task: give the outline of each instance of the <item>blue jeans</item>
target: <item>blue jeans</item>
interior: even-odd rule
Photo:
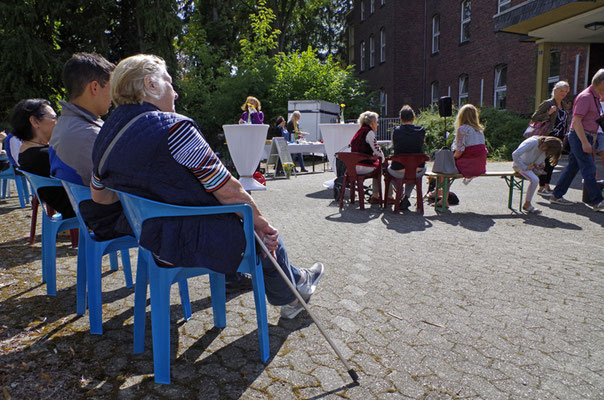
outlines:
[[[581,142],[574,130],[569,133],[568,138],[571,151],[569,155],[569,161],[567,166],[562,172],[553,192],[554,198],[560,198],[564,196],[571,184],[578,171],[580,171],[584,181],[585,188],[590,205],[598,204],[603,198],[595,177],[596,175],[596,167],[592,155],[583,151]],[[586,134],[588,141],[593,144],[593,136]]]
[[[266,295],[269,303],[276,306],[281,306],[293,302],[296,298],[279,273],[268,257],[264,257],[264,253],[259,249],[263,271]],[[299,269],[290,264],[287,252],[280,236],[279,238],[279,245],[276,251],[277,258],[276,259],[281,268],[290,279],[295,286],[301,277],[301,273]]]

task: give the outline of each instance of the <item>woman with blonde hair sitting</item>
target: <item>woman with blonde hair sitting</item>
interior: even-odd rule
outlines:
[[[351,152],[364,153],[370,155],[374,155],[380,157],[382,164],[385,159],[384,155],[377,142],[377,132],[379,115],[375,112],[367,111],[359,115],[358,123],[361,127],[356,133],[351,141]],[[361,160],[356,166],[356,173],[364,175],[369,174],[379,167],[379,160]],[[372,187],[374,191],[370,199],[370,204],[380,204],[380,199],[379,194],[375,193],[375,189],[379,187],[379,178],[373,178]]]
[[[480,124],[479,113],[476,107],[471,104],[465,104],[459,111],[457,115],[455,124],[456,134],[452,147],[454,153],[455,163],[458,170],[465,178],[472,178],[486,173],[487,149],[485,144],[484,127]],[[466,184],[469,181],[465,180]]]

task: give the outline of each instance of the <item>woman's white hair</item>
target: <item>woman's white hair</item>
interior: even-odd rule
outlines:
[[[568,82],[564,81],[558,81],[553,88],[551,94],[552,97],[554,97],[554,92],[559,89],[564,87],[569,88],[570,88]]]
[[[366,111],[362,113],[361,113],[358,119],[358,123],[362,126],[365,125],[369,126],[370,123],[375,121],[376,122],[378,121],[379,117],[380,116],[376,113],[371,111]]]
[[[139,54],[127,58],[119,62],[119,63],[111,75],[110,82],[111,99],[116,106],[127,104],[138,104],[142,103],[144,98],[148,97],[155,98],[160,98],[163,93],[153,93],[148,90],[145,85],[145,77],[151,75],[151,79],[159,79],[166,70],[166,62],[161,58],[155,55]]]

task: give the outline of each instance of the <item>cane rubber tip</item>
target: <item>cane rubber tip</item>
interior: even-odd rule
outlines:
[[[356,372],[352,369],[351,369],[347,371],[349,372],[348,373],[352,379],[355,383],[358,383],[359,378]]]

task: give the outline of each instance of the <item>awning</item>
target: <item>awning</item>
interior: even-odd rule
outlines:
[[[495,30],[499,31],[532,36],[535,40],[542,41],[564,43],[604,43],[604,0],[583,1],[571,0],[529,0],[499,14],[494,16],[495,24]]]

